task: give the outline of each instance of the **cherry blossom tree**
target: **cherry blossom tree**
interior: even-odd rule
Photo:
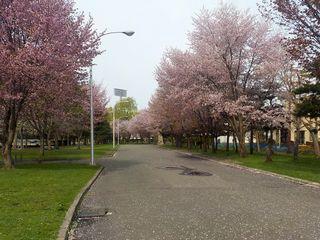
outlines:
[[[292,57],[297,60],[316,78],[320,79],[320,72],[319,68],[320,64],[320,35],[319,31],[320,25],[320,4],[318,0],[262,0],[260,7],[261,12],[267,17],[271,19],[278,24],[288,32],[286,39],[286,46]]]
[[[85,68],[90,66],[93,58],[100,53],[98,48],[100,44],[100,40],[104,33],[98,34],[93,28],[93,20],[86,21],[84,15],[77,12],[72,1],[66,0],[44,0],[40,1],[32,0],[10,0],[0,2],[0,104],[0,108],[3,114],[1,118],[1,133],[2,153],[6,168],[12,168],[11,151],[18,121],[20,117],[21,113],[30,97],[37,95],[40,88],[49,88],[55,84],[61,84],[67,88],[69,85],[77,85],[86,76]],[[65,79],[64,83],[58,80]]]
[[[274,129],[283,127],[286,120],[281,100],[281,83],[279,72],[285,60],[285,53],[281,45],[281,36],[272,32],[267,24],[248,12],[238,10],[230,5],[223,5],[216,11],[203,10],[194,20],[194,29],[190,34],[190,49],[183,51],[176,49],[167,50],[156,70],[156,79],[159,86],[149,105],[148,109],[142,112],[129,122],[129,131],[133,134],[141,134],[160,133],[165,136],[174,137],[177,148],[181,146],[184,139],[188,140],[188,146],[192,145],[190,140],[196,138],[200,139],[203,150],[207,150],[210,140],[213,151],[217,149],[219,135],[233,133],[238,140],[241,157],[246,155],[245,137],[247,132],[255,127],[259,128],[266,127]]]
[[[195,102],[191,102],[191,89],[187,87],[187,81],[194,76],[191,71],[192,67],[192,60],[191,56],[188,52],[184,53],[176,49],[172,49],[165,54],[163,59],[157,70],[156,75],[159,86],[157,94],[157,98],[152,101],[150,105],[151,112],[157,117],[162,125],[162,129],[165,129],[173,135],[175,139],[177,148],[181,146],[181,141],[184,134],[189,137],[195,127],[195,114],[192,108]]]
[[[131,135],[131,131],[130,133],[129,128],[130,120],[122,120],[118,122],[120,123],[119,128],[121,139],[126,143],[130,141]]]
[[[280,36],[272,33],[268,23],[261,21],[255,16],[246,11],[241,11],[230,5],[222,5],[219,9],[212,11],[204,9],[194,20],[195,30],[190,33],[190,38],[192,49],[202,60],[203,68],[208,70],[205,73],[207,81],[217,89],[222,96],[221,100],[223,101],[220,111],[224,113],[239,142],[240,156],[246,156],[245,138],[246,134],[250,126],[250,123],[255,117],[254,113],[257,108],[255,98],[261,93],[262,87],[273,78],[268,75],[274,75],[277,70],[277,66],[282,53],[281,40]],[[266,71],[271,69],[274,71]]]
[[[309,131],[312,137],[316,155],[320,155],[318,140],[319,122],[320,115],[319,111],[320,95],[320,35],[319,31],[320,25],[320,3],[316,0],[263,0],[260,6],[261,12],[267,17],[271,19],[276,23],[281,26],[282,29],[286,31],[286,50],[290,53],[290,57],[299,63],[300,67],[303,67],[308,73],[309,80],[302,85],[298,86],[299,89],[291,90],[298,94],[299,94],[299,102],[296,102],[295,107],[295,114],[302,120],[304,125]]]
[[[196,134],[200,135],[202,148],[206,151],[208,147],[209,137],[212,136],[212,144],[217,138],[219,133],[218,129],[222,124],[220,113],[218,107],[221,95],[207,82],[207,76],[201,67],[201,58],[189,51],[183,52],[176,49],[171,49],[165,54],[164,59],[158,68],[157,75],[157,80],[159,83],[160,88],[166,89],[165,93],[173,99],[174,104],[180,104],[181,106],[173,110],[183,127],[182,129],[184,134],[187,139],[189,149],[191,146],[191,136]],[[167,101],[170,97],[166,97]],[[181,113],[180,116],[176,114]]]
[[[33,95],[26,100],[25,106],[22,111],[21,120],[27,122],[29,126],[36,130],[40,139],[41,147],[41,154],[42,158],[40,161],[44,159],[45,136],[47,140],[47,145],[50,150],[51,144],[50,140],[52,135],[54,135],[62,119],[68,120],[66,114],[69,108],[70,108],[76,103],[77,99],[82,99],[79,97],[79,86],[73,85],[66,87],[67,81],[64,85],[64,79],[57,79],[55,84],[48,82],[53,85],[49,87],[45,88],[34,89],[37,94]],[[60,80],[61,84],[57,84]]]
[[[90,130],[90,89],[88,85],[82,86],[82,95],[80,95],[81,99],[78,100],[72,107],[68,109],[67,116],[68,114],[68,120],[71,124],[69,131],[75,133],[77,137],[78,147],[80,150],[80,143],[83,136],[84,132]],[[93,90],[93,96],[94,118],[94,124],[96,125],[101,122],[104,121],[104,117],[106,113],[107,109],[107,105],[109,101],[106,91],[101,85],[94,85]]]
[[[136,138],[140,137],[142,140],[146,140],[146,138],[149,142],[153,134],[153,129],[151,126],[152,121],[151,119],[150,112],[149,114],[148,110],[141,110],[139,113],[128,122],[127,129],[131,136],[135,136]]]
[[[203,148],[206,152],[210,136],[213,152],[217,147],[219,134],[230,134],[231,129],[239,143],[240,156],[245,156],[246,152],[245,139],[247,132],[255,127],[267,126],[271,129],[282,127],[285,117],[280,97],[281,82],[279,72],[285,60],[285,53],[281,45],[281,36],[271,32],[268,24],[261,21],[255,16],[248,12],[235,9],[232,5],[222,5],[218,10],[212,11],[204,9],[194,20],[194,29],[189,35],[191,48],[186,51],[175,49],[169,49],[164,56],[156,71],[156,79],[159,85],[156,93],[149,104],[149,111],[152,117],[154,128],[166,135],[174,136],[177,146],[181,146],[181,137],[198,136]]]

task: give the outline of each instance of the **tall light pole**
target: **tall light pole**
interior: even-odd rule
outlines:
[[[112,120],[113,128],[112,132],[113,134],[113,149],[115,149],[115,112],[116,110],[115,109],[116,103],[113,109],[113,122]]]
[[[91,165],[95,165],[94,154],[94,116],[93,97],[93,65],[91,65],[90,70],[90,112],[90,116],[91,140],[91,162],[90,160]],[[136,33],[133,31],[124,31],[120,32],[107,32],[106,35],[115,34],[124,34],[130,37],[131,36],[132,36]],[[115,148],[115,136],[113,136],[113,148]],[[113,120],[113,128],[115,123]],[[115,118],[115,113],[113,115]]]
[[[91,145],[91,165],[95,165],[94,156],[94,116],[93,99],[93,66],[91,66],[90,71],[90,119],[91,137],[90,143]]]
[[[127,97],[127,90],[121,89],[114,89],[114,94],[115,96],[119,96],[120,98],[120,104],[121,102],[123,97]],[[113,110],[113,148],[115,149],[116,142],[115,139],[116,132],[115,125],[116,117],[115,119],[116,104],[116,102]],[[117,125],[118,132],[117,130],[118,134],[118,146],[120,142],[120,132],[119,125],[120,123],[118,119],[118,127]]]

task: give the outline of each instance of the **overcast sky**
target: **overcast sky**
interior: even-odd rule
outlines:
[[[221,0],[89,0],[75,0],[79,10],[91,15],[94,19],[96,27],[99,31],[106,29],[110,31],[134,30],[137,33],[132,37],[128,37],[124,35],[108,35],[103,40],[101,48],[106,51],[103,55],[98,57],[95,61],[97,65],[94,69],[94,80],[106,87],[111,98],[110,104],[114,104],[117,98],[113,96],[113,89],[116,88],[128,89],[128,95],[136,99],[139,109],[147,107],[149,101],[156,88],[157,84],[154,77],[155,68],[160,61],[163,53],[167,48],[176,47],[183,49],[187,48],[187,39],[186,35],[192,28],[192,17],[200,11],[202,7],[213,9],[218,6]],[[229,0],[240,8],[257,10],[256,3],[260,0]]]

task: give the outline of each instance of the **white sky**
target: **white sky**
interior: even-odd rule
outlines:
[[[132,37],[128,37],[124,35],[107,35],[103,40],[101,48],[107,51],[95,60],[96,65],[94,69],[94,80],[106,87],[111,98],[111,104],[118,100],[113,94],[113,88],[122,88],[128,90],[128,96],[135,98],[138,104],[139,109],[147,107],[149,101],[156,88],[157,84],[154,77],[155,68],[160,61],[163,53],[167,48],[176,47],[183,49],[187,48],[187,38],[186,34],[192,29],[192,17],[199,12],[202,7],[213,9],[218,6],[221,0],[75,0],[79,10],[91,15],[94,18],[95,26],[99,31],[106,29],[113,31],[133,30],[137,33]],[[257,12],[256,3],[260,0],[228,0],[237,6],[245,9],[250,8]]]

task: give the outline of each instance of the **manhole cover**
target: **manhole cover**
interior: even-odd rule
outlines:
[[[108,209],[102,208],[98,208],[96,209],[83,209],[79,210],[78,214],[78,218],[81,219],[85,219],[100,218],[105,216],[106,215],[110,215],[110,213],[112,214]]]

